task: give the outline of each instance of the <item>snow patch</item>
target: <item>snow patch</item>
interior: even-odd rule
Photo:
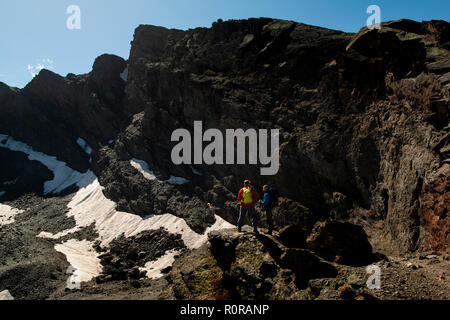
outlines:
[[[132,237],[144,231],[151,230],[157,230],[162,227],[172,234],[179,234],[187,247],[191,249],[198,248],[207,241],[207,235],[210,231],[234,227],[217,215],[215,224],[208,228],[204,234],[198,234],[191,229],[184,220],[171,214],[157,215],[150,215],[143,218],[134,214],[122,212],[116,210],[116,203],[106,198],[103,193],[103,189],[92,172],[89,180],[86,177],[86,185],[80,189],[68,205],[69,211],[66,216],[74,218],[78,228],[74,228],[61,232],[57,235],[53,235],[49,233],[40,233],[41,237],[56,239],[85,227],[87,227],[94,223],[102,247],[105,247],[112,241],[123,234],[126,237]]]
[[[102,270],[102,269],[98,255],[93,247],[93,243],[89,241],[85,240],[81,241],[73,239],[63,243],[55,245],[55,250],[62,253],[66,256],[67,260],[70,264],[76,270],[75,274],[80,282],[87,282],[100,275]]]
[[[128,78],[128,74],[129,70],[128,66],[127,66],[124,71],[120,74],[121,79],[125,82],[127,82]]]
[[[79,178],[77,184],[80,188],[68,205],[69,211],[66,215],[74,218],[76,226],[55,234],[41,232],[38,237],[56,240],[94,224],[100,245],[105,248],[115,239],[122,235],[129,238],[137,235],[145,231],[156,230],[163,228],[169,233],[179,235],[187,248],[192,249],[198,248],[207,242],[208,233],[215,230],[233,228],[233,225],[216,215],[216,222],[202,234],[195,233],[184,220],[171,214],[157,215],[149,215],[143,218],[137,215],[116,210],[116,203],[106,198],[103,193],[103,189],[94,173],[89,171]],[[73,239],[55,246],[56,250],[65,254],[70,264],[82,274],[82,281],[88,281],[100,273],[101,269],[97,256],[91,242]],[[158,277],[161,270],[172,264],[175,254],[168,251],[164,256],[153,262],[148,262],[144,268],[148,268],[150,277]],[[142,174],[150,179],[156,179],[146,163],[133,158],[132,163]],[[172,182],[185,182],[172,176]]]
[[[199,171],[195,169],[191,164],[190,167],[193,173],[196,175],[202,176],[203,174]]]
[[[190,182],[186,179],[181,177],[170,176],[170,178],[169,179],[164,181],[157,179],[153,171],[151,171],[147,162],[146,161],[133,158],[134,159],[130,160],[130,164],[135,168],[148,180],[153,180],[151,181],[157,180],[157,181],[166,183],[174,185],[180,185],[185,184]]]
[[[174,185],[181,185],[189,183],[189,180],[185,179],[186,178],[172,176],[167,180],[164,182]]]
[[[136,169],[148,180],[157,180],[156,176],[154,174],[149,168],[148,163],[142,160],[137,159],[133,158],[130,162],[131,165]]]
[[[14,222],[14,218],[16,215],[25,212],[22,210],[16,209],[6,205],[0,203],[0,226],[10,224]]]
[[[17,183],[18,179],[17,177],[17,179],[9,181],[7,181],[3,183],[1,184],[5,186],[9,185],[13,185]]]
[[[50,239],[55,240],[59,239],[67,235],[80,231],[82,228],[79,226],[75,226],[75,227],[63,231],[56,234],[54,234],[47,232],[42,232],[37,235],[38,238]]]
[[[90,146],[84,139],[80,138],[78,138],[76,142],[88,155],[91,155],[93,150]]]
[[[0,292],[0,301],[10,301],[14,300],[14,298],[10,293],[8,290],[5,290]]]
[[[31,147],[8,136],[0,134],[0,146],[9,150],[22,152],[28,155],[29,160],[33,161],[37,161],[41,163],[53,172],[54,178],[51,180],[44,183],[44,195],[52,193],[59,193],[71,186],[77,183],[85,177],[87,173],[81,173],[68,167],[66,163],[58,160],[56,157],[47,155],[43,153],[35,151]]]
[[[156,279],[160,278],[164,276],[160,271],[168,267],[172,266],[175,260],[175,256],[180,252],[176,250],[171,250],[166,252],[163,256],[156,260],[155,261],[147,262],[144,267],[142,267],[138,268],[142,271],[146,271],[146,277],[152,279]]]

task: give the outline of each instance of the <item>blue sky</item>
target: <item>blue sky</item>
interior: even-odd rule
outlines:
[[[369,5],[378,5],[381,9],[382,21],[406,18],[420,21],[434,19],[450,20],[450,0],[398,0],[394,1],[338,0],[221,0],[127,0],[41,0],[37,1],[23,0],[0,0],[0,81],[12,86],[22,88],[32,79],[32,75],[44,67],[64,76],[70,72],[78,74],[89,72],[96,57],[104,53],[109,53],[128,58],[134,30],[139,24],[150,24],[173,28],[185,29],[197,27],[208,27],[218,19],[245,19],[251,17],[270,17],[291,20],[351,32],[356,32],[365,25],[368,17],[366,10]],[[66,20],[71,16],[65,12],[69,5],[78,5],[81,10],[81,30],[69,30],[66,26]]]

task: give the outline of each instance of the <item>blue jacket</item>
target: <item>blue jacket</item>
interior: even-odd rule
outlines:
[[[273,205],[272,204],[272,198],[271,193],[272,189],[267,189],[269,190],[264,191],[264,197],[261,203],[264,209],[269,210],[267,209],[272,209]]]

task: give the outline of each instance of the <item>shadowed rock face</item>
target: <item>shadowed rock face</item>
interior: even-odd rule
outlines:
[[[349,223],[345,223],[334,221],[328,221],[324,223],[320,223],[316,226],[314,231],[307,240],[307,247],[315,253],[328,261],[335,261],[343,264],[352,265],[366,265],[373,261],[372,247],[368,240],[363,228]]]
[[[182,299],[225,299],[254,300],[267,299],[271,300],[296,299],[311,299],[315,298],[313,293],[308,289],[311,279],[333,278],[337,276],[336,266],[325,262],[308,250],[287,248],[278,241],[277,237],[262,235],[256,235],[247,232],[250,228],[244,227],[244,233],[239,233],[234,230],[225,230],[210,232],[209,237],[209,245],[194,251],[184,253],[175,264],[173,270],[168,274],[167,278],[176,296]]]
[[[449,236],[450,222],[449,212],[450,206],[450,185],[449,181],[450,171],[450,166],[447,162],[424,187],[422,192],[421,205],[419,210],[419,214],[424,231],[424,240],[423,249],[436,249],[444,251],[449,247],[450,243],[450,234]]]
[[[299,226],[293,225],[289,225],[279,230],[279,232],[280,242],[284,245],[289,248],[305,248],[306,242],[306,235],[304,229]]]
[[[358,207],[370,210],[376,219],[385,221],[385,229],[399,251],[414,250],[419,246],[420,227],[419,210],[423,181],[442,165],[447,156],[434,149],[448,131],[448,45],[445,34],[449,23],[438,21],[419,23],[407,20],[384,23],[382,30],[364,30],[354,35],[291,22],[267,19],[215,22],[211,29],[202,28],[184,31],[145,26],[136,29],[129,61],[130,70],[127,88],[128,110],[140,112],[139,121],[134,122],[119,138],[114,148],[120,159],[127,160],[135,156],[148,162],[152,168],[166,177],[169,173],[191,179],[200,197],[214,208],[216,213],[234,224],[237,217],[235,195],[244,179],[250,178],[257,189],[268,182],[280,189],[280,205],[274,212],[275,223],[280,227],[290,224],[298,224],[310,231],[317,220],[336,214],[345,216]],[[174,166],[170,160],[172,131],[178,128],[186,128],[192,132],[194,120],[202,120],[204,128],[216,128],[223,130],[230,128],[276,128],[281,130],[281,169],[275,177],[261,177],[257,166],[195,166],[203,175],[198,179],[189,166]],[[339,193],[345,201],[345,212],[341,213],[328,201]],[[106,184],[106,193],[112,189]]]
[[[44,191],[44,183],[53,178],[53,174],[44,166],[40,163],[36,161],[29,161],[28,157],[24,154],[19,152],[14,152],[0,148],[0,176],[4,179],[0,185],[0,189],[6,193],[0,197],[1,202],[15,199],[22,194],[35,192],[41,195]]]
[[[442,209],[446,201],[422,200],[438,198],[434,187],[427,187],[437,171],[448,161],[448,107],[450,82],[449,23],[442,21],[418,22],[403,20],[384,23],[381,30],[362,30],[355,35],[287,21],[268,19],[215,22],[211,28],[200,28],[184,31],[151,26],[140,26],[136,29],[128,61],[109,55],[98,57],[90,74],[77,76],[70,74],[65,78],[44,70],[24,89],[19,90],[0,84],[0,132],[31,145],[37,150],[56,156],[81,172],[92,167],[105,189],[104,194],[118,203],[119,209],[142,215],[168,212],[184,218],[192,229],[201,233],[214,222],[214,213],[233,223],[237,220],[236,194],[244,179],[250,179],[259,193],[263,184],[276,185],[280,195],[279,205],[274,211],[274,222],[279,229],[289,224],[303,226],[308,233],[317,221],[333,216],[344,219],[358,209],[369,210],[373,219],[384,221],[384,228],[395,249],[402,252],[416,249],[421,245],[442,248],[442,237],[422,237],[424,230],[436,229],[429,212]],[[280,129],[280,170],[276,176],[262,177],[259,166],[235,165],[194,166],[202,175],[195,174],[189,165],[175,166],[171,161],[171,134],[175,129],[185,128],[192,132],[195,120],[202,120],[204,129]],[[189,184],[177,186],[146,180],[129,162],[134,158],[146,161],[159,180],[164,181],[173,176],[189,179]],[[75,142],[78,137],[84,139],[95,149],[91,166],[89,158]],[[439,224],[440,231],[433,234],[446,234],[449,225]],[[126,82],[119,76],[128,64],[128,78]],[[115,144],[107,146],[111,138]]]
[[[125,94],[125,82],[119,77],[126,67],[126,62],[122,58],[111,55],[103,55],[96,59],[91,73],[83,75],[68,74],[65,78],[47,70],[43,70],[22,90],[12,88],[0,83],[0,133],[10,135],[38,150],[47,154],[56,156],[61,160],[66,162],[73,168],[80,171],[86,171],[89,166],[89,157],[76,142],[78,138],[84,138],[94,149],[111,139],[115,139],[122,125],[128,121],[123,109]]]

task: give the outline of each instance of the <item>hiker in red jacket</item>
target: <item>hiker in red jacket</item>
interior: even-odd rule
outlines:
[[[241,232],[242,224],[243,224],[244,216],[246,213],[250,214],[252,218],[252,222],[254,233],[258,234],[257,225],[257,219],[256,212],[254,207],[256,202],[258,199],[257,195],[255,191],[251,186],[251,182],[249,180],[245,180],[243,188],[239,192],[238,197],[238,201],[240,201],[240,213],[237,225],[238,227],[238,232]]]

